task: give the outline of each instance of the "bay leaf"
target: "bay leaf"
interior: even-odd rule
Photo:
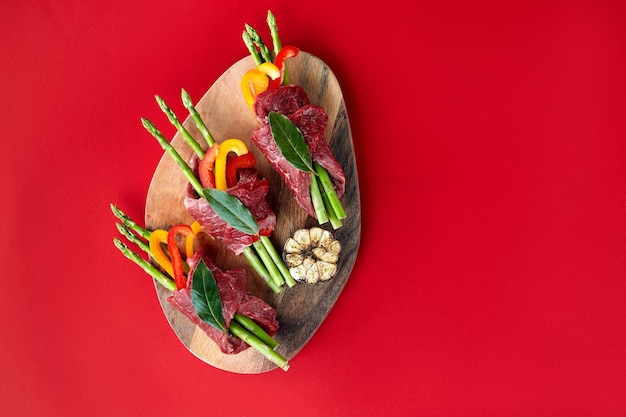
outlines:
[[[240,200],[225,191],[207,187],[204,191],[204,195],[209,204],[219,217],[232,227],[248,235],[258,235],[259,231],[258,225],[255,219],[249,210],[243,204]]]
[[[287,161],[295,168],[307,172],[314,172],[311,156],[308,146],[301,132],[295,124],[286,116],[280,113],[274,112],[270,112],[268,115],[271,131],[278,148]]]
[[[226,331],[225,323],[223,317],[221,297],[213,274],[202,259],[197,265],[194,271],[192,280],[191,297],[193,306],[201,320],[219,330]]]

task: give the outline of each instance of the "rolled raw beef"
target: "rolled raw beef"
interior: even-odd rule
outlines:
[[[241,254],[245,248],[255,242],[259,237],[246,234],[234,228],[219,217],[211,207],[205,198],[199,197],[190,184],[188,183],[184,200],[184,205],[190,215],[203,226],[204,230],[214,238],[221,241],[236,255]],[[249,210],[257,222],[259,229],[259,234],[263,236],[269,236],[276,225],[276,218],[274,213],[266,199],[269,188],[269,182],[265,179],[261,179],[256,170],[251,168],[239,170],[239,182],[225,191],[238,198]],[[190,162],[191,169],[197,174],[198,164],[198,159],[195,155]]]
[[[270,336],[275,335],[279,327],[275,309],[259,298],[247,292],[247,275],[245,269],[237,269],[224,271],[217,267],[212,259],[204,253],[203,249],[199,249],[189,261],[190,270],[185,288],[173,292],[168,298],[168,302],[204,331],[219,347],[222,352],[228,354],[236,354],[246,349],[250,346],[233,335],[215,328],[202,321],[194,309],[191,297],[191,289],[193,273],[197,264],[202,259],[213,274],[222,300],[222,310],[225,324],[227,329],[236,312],[242,314],[257,322]]]
[[[322,107],[311,105],[305,91],[300,86],[286,86],[274,89],[269,89],[258,95],[255,101],[254,110],[260,126],[252,133],[252,140],[279,174],[303,210],[312,216],[316,217],[311,200],[310,192],[311,174],[307,172],[301,171],[291,165],[282,155],[272,135],[267,115],[272,112],[278,112],[288,117],[301,131],[310,151],[313,161],[324,167],[328,172],[338,196],[342,196],[345,190],[345,174],[329,147],[324,135],[328,120],[327,114]]]

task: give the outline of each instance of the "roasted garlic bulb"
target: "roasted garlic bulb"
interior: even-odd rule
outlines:
[[[322,281],[326,281],[333,277],[337,271],[337,264],[338,258],[341,248],[340,242],[334,238],[330,232],[318,227],[314,227],[310,229],[302,229],[296,230],[291,238],[287,239],[284,246],[284,253],[285,261],[293,278],[297,281],[305,282],[312,284]]]

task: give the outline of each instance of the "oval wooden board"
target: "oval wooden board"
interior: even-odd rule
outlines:
[[[218,245],[217,264],[224,269],[244,267],[248,272],[248,290],[276,308],[280,327],[275,339],[281,344],[275,350],[288,359],[293,358],[307,342],[325,319],[343,289],[355,263],[361,235],[361,213],[357,169],[351,133],[342,93],[336,78],[328,66],[311,54],[303,52],[288,61],[289,81],[303,87],[312,103],[324,107],[329,117],[326,139],[345,172],[347,186],[342,201],[348,217],[341,228],[334,230],[328,225],[321,226],[330,231],[342,244],[337,275],[329,281],[312,285],[300,283],[291,288],[286,288],[279,294],[274,294],[248,264],[243,256],[235,256],[222,245]],[[258,171],[271,182],[268,200],[276,213],[277,224],[271,238],[280,254],[286,239],[297,229],[315,226],[317,222],[300,209],[281,179],[250,140],[251,134],[258,124],[245,103],[240,88],[242,74],[255,66],[252,57],[247,57],[240,60],[227,70],[198,102],[196,108],[217,142],[230,138],[238,138],[246,142],[256,158]],[[223,354],[214,342],[167,302],[170,292],[155,283],[156,290],[165,315],[181,342],[196,356],[214,367],[236,373],[249,374],[266,372],[277,367],[252,348],[236,355]],[[148,229],[167,229],[175,224],[193,222],[182,204],[186,180],[170,156],[164,154],[157,167],[148,190],[145,211],[145,224]],[[185,160],[189,160],[193,152],[178,133],[171,142]],[[183,124],[192,135],[206,148],[206,144],[189,116]],[[164,115],[163,123],[168,123]]]

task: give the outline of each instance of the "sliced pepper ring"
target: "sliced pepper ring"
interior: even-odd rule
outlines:
[[[236,185],[238,181],[238,170],[245,168],[252,168],[256,165],[256,160],[253,153],[249,152],[248,153],[230,158],[227,160],[226,169],[226,180],[228,188],[232,187]]]
[[[259,65],[257,68],[247,71],[242,78],[241,83],[242,91],[246,102],[252,111],[256,96],[269,88],[270,81],[279,78],[281,73],[278,67],[272,63],[266,62]]]
[[[281,86],[285,80],[285,60],[293,57],[297,56],[299,52],[298,48],[294,46],[287,45],[280,49],[280,51],[278,52],[274,61],[275,66],[279,69],[280,75],[279,77],[273,79],[270,82],[269,88],[277,88]]]
[[[194,244],[195,238],[198,234],[204,230],[202,226],[199,222],[195,221],[190,226],[193,232],[193,235],[187,236],[186,235],[185,246],[186,258],[188,259],[192,257],[194,253]]]
[[[200,161],[198,168],[198,174],[202,187],[207,188],[215,188],[215,181],[213,171],[216,157],[217,157],[219,145],[215,142],[208,150]]]
[[[167,244],[168,238],[168,232],[165,230],[158,229],[153,231],[150,235],[149,242],[149,247],[153,257],[158,264],[173,278],[175,277],[173,268],[172,263],[169,258],[166,254],[161,245],[163,243]]]
[[[187,237],[192,237],[196,235],[190,225],[182,224],[181,225],[173,226],[167,234],[167,243],[171,258],[171,263],[175,282],[178,290],[186,287],[186,278],[181,254],[176,241],[176,237],[180,234]]]
[[[226,179],[226,166],[228,154],[232,152],[239,156],[248,153],[248,149],[245,143],[239,139],[231,138],[232,139],[227,139],[220,144],[215,161],[214,173],[215,179],[215,188],[221,190],[226,190],[228,187]]]

